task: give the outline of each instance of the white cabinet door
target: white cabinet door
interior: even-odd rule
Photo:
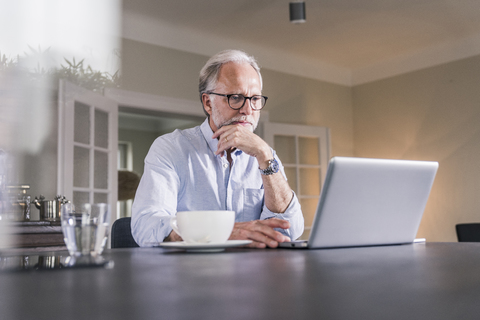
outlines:
[[[267,143],[275,149],[284,166],[286,175],[290,186],[295,192],[302,206],[302,210],[305,221],[305,231],[301,238],[304,239],[308,238],[320,195],[321,188],[323,184],[330,156],[330,144],[329,129],[324,127],[307,126],[265,122],[264,125],[264,138]]]
[[[118,176],[117,169],[118,115],[118,106],[116,102],[99,94],[77,86],[62,79],[59,90],[59,112],[58,173],[57,182],[58,194],[64,195],[75,204],[86,203],[109,203],[112,211],[112,222],[116,217],[116,206],[118,194],[117,187]]]

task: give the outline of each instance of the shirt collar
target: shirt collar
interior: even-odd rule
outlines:
[[[214,154],[218,148],[218,139],[212,139],[212,137],[214,133],[209,124],[209,118],[208,118],[201,124],[200,128],[205,140],[207,143],[210,149]],[[234,152],[238,156],[242,151],[238,149]]]
[[[206,118],[204,122],[201,124],[200,128],[205,140],[207,143],[210,149],[214,154],[218,148],[218,139],[212,139],[213,134],[214,134],[209,124],[209,118]]]

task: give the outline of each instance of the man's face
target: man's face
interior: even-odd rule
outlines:
[[[204,95],[203,100],[205,109],[210,115],[210,126],[214,132],[223,126],[234,124],[245,126],[253,132],[257,126],[260,115],[260,112],[252,109],[250,104],[250,100],[246,100],[244,106],[238,110],[234,110],[230,108],[226,97],[213,95]],[[240,64],[231,62],[221,66],[217,85],[213,92],[223,94],[241,94],[245,96],[261,95],[261,88],[259,76],[253,67],[245,63]]]

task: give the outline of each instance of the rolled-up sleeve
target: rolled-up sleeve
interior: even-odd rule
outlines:
[[[278,231],[294,240],[298,239],[302,234],[304,230],[304,218],[301,210],[301,206],[297,197],[295,193],[292,191],[293,196],[291,201],[287,209],[284,213],[275,213],[271,211],[264,204],[260,219],[263,220],[273,218],[278,218],[284,220],[290,221],[290,228],[285,230],[283,229],[275,229]]]
[[[287,236],[292,240],[298,239],[302,234],[304,230],[304,219],[299,200],[294,191],[292,189],[292,199],[289,205],[284,213],[276,213],[269,210],[265,204],[263,206],[262,212],[259,219],[263,220],[273,218],[278,218],[284,220],[290,221],[290,229],[275,229],[278,231]],[[273,148],[272,150],[273,154],[279,164],[280,170],[283,176],[287,179],[282,162],[281,161]]]

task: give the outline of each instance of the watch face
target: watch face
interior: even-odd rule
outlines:
[[[269,165],[266,169],[262,170],[260,170],[263,175],[270,175],[278,172],[279,170],[279,166],[277,161],[275,158],[269,161]]]

